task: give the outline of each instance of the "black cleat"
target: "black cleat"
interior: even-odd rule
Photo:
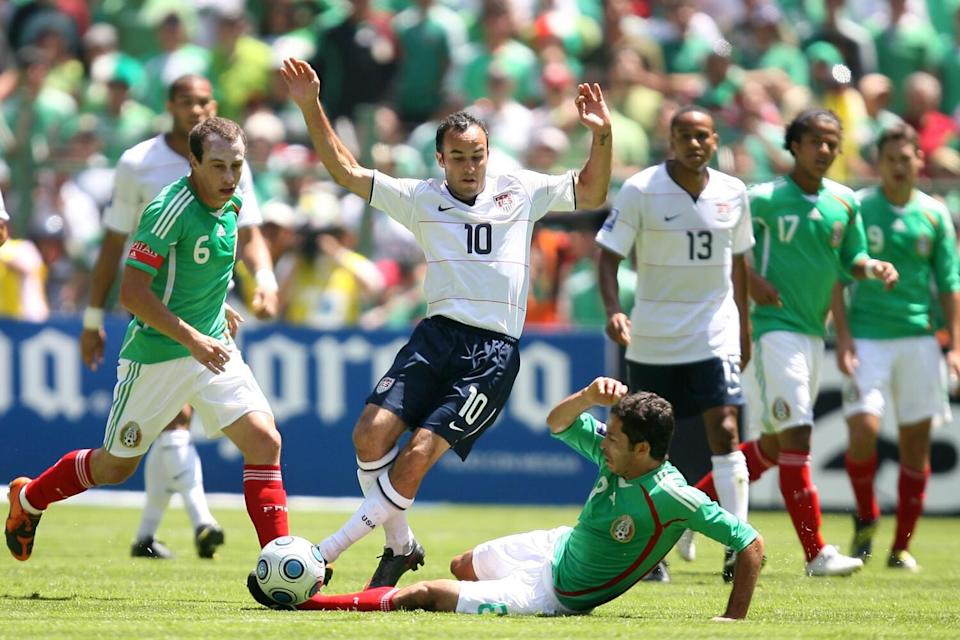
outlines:
[[[369,583],[366,588],[375,588],[388,586],[392,587],[396,585],[404,573],[410,570],[417,571],[420,566],[424,565],[425,559],[425,549],[415,540],[413,550],[408,554],[396,556],[391,548],[385,547],[379,563]]]
[[[198,555],[201,559],[212,559],[216,557],[216,552],[218,547],[224,544],[225,537],[224,532],[217,524],[200,525],[195,532],[195,543]]]
[[[864,521],[859,518],[857,514],[853,514],[854,526],[854,534],[851,546],[851,557],[859,558],[865,562],[872,557],[872,541],[878,527],[878,519],[870,521]]]
[[[265,607],[276,610],[295,610],[294,605],[276,603],[264,593],[259,585],[255,571],[251,571],[247,578],[246,585],[249,592],[256,602]]]
[[[724,547],[724,557],[721,576],[724,582],[729,583],[734,580],[735,566],[737,558],[737,554],[729,547]]]
[[[642,581],[651,582],[671,582],[667,567],[667,563],[665,560],[661,560],[647,575],[642,578]]]
[[[156,540],[152,537],[135,540],[131,548],[131,556],[154,559],[170,559],[174,557],[173,553],[161,542]]]

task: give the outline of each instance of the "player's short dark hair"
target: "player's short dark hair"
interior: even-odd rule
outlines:
[[[242,141],[245,148],[247,143],[244,131],[236,122],[222,117],[211,117],[198,124],[191,129],[188,140],[191,154],[196,158],[198,162],[202,162],[204,141],[214,135],[232,144],[238,140]]]
[[[480,119],[466,111],[461,110],[453,113],[442,120],[439,125],[436,134],[436,152],[442,153],[444,137],[447,131],[452,129],[461,133],[473,126],[477,126],[481,128],[485,135],[489,144],[489,132],[486,124]]]
[[[803,111],[799,114],[787,125],[785,134],[784,147],[791,155],[795,155],[792,149],[792,143],[799,142],[802,136],[806,133],[810,131],[815,121],[823,119],[833,121],[842,132],[842,124],[838,115],[831,110],[822,108],[812,108]]]
[[[623,431],[632,445],[647,442],[650,446],[650,456],[661,461],[666,457],[674,431],[674,420],[673,409],[670,403],[654,393],[642,391],[624,396],[611,410],[612,414],[620,418]]]
[[[209,79],[197,74],[186,74],[175,79],[168,87],[168,101],[173,102],[178,94],[195,82],[200,81],[210,84]]]
[[[712,128],[715,129],[715,120],[713,115],[708,108],[700,105],[691,104],[679,108],[670,119],[669,128],[671,132],[679,125],[679,121],[682,116],[688,113],[698,113],[703,114],[709,117],[711,121]]]
[[[919,139],[917,131],[910,125],[904,122],[900,122],[887,127],[882,130],[876,141],[876,151],[879,155],[885,145],[890,142],[907,143],[913,145],[915,151],[919,151]]]

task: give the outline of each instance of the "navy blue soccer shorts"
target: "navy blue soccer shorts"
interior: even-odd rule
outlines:
[[[672,404],[675,417],[682,418],[700,415],[709,409],[721,406],[740,406],[744,405],[739,366],[739,357],[727,358],[717,357],[697,362],[677,364],[646,364],[627,360],[627,381],[630,392],[647,391],[655,393]]]
[[[421,427],[429,429],[446,440],[461,459],[466,459],[474,443],[495,421],[508,399],[520,365],[518,340],[507,335],[466,325],[442,316],[434,316],[420,321],[407,343],[399,352],[390,368],[367,399],[367,403],[380,406],[399,416],[411,431]]]

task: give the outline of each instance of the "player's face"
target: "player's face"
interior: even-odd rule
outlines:
[[[173,132],[180,136],[186,136],[193,127],[207,119],[216,115],[217,104],[213,97],[212,88],[209,82],[198,78],[182,87],[177,92],[166,104],[167,110],[171,115],[173,120]]]
[[[446,182],[452,194],[461,199],[468,200],[473,198],[483,189],[488,157],[487,137],[481,127],[474,125],[461,132],[451,129],[445,133],[443,141],[443,153],[436,154],[439,165],[444,169]]]
[[[822,179],[829,169],[840,152],[842,136],[839,125],[831,119],[822,118],[813,121],[808,131],[802,134],[799,141],[791,143],[797,166],[811,177],[817,179]]]
[[[671,130],[670,145],[675,160],[689,170],[699,172],[708,164],[716,150],[718,142],[718,136],[714,129],[713,119],[707,114],[695,111],[691,111],[681,115]]]
[[[212,135],[205,141],[202,161],[198,161],[194,155],[190,154],[190,160],[193,182],[201,200],[205,205],[218,208],[224,205],[233,195],[238,187],[245,157],[245,145],[240,139],[232,143]]]
[[[878,169],[883,185],[889,189],[911,188],[915,185],[924,164],[922,153],[913,143],[906,141],[895,140],[885,143],[879,153],[878,162]]]
[[[622,422],[618,416],[611,415],[607,423],[607,432],[605,437],[601,442],[601,449],[608,468],[612,472],[623,477],[631,477],[638,460],[638,453],[637,448],[640,444],[631,444],[627,436],[622,430]]]

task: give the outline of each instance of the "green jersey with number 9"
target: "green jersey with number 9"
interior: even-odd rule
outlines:
[[[868,258],[864,231],[858,202],[852,190],[829,180],[823,180],[817,194],[807,194],[788,176],[752,187],[749,193],[756,243],[754,248],[755,270],[778,290],[783,306],[755,305],[752,314],[754,340],[770,331],[786,331],[821,337],[825,334],[825,319],[830,304],[833,285],[842,274],[849,274],[857,261]]]
[[[150,289],[173,314],[205,335],[225,339],[226,325],[224,305],[235,262],[237,237],[237,218],[243,202],[236,194],[221,208],[213,209],[203,204],[192,189],[186,176],[165,187],[147,206],[142,215],[125,264],[154,276]],[[119,357],[142,363],[149,364],[190,356],[189,349],[134,317],[129,324]]]

